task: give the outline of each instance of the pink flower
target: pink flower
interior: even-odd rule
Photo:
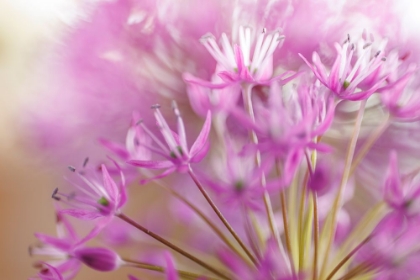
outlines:
[[[255,167],[255,154],[251,153],[245,155],[236,153],[231,140],[226,139],[226,154],[223,162],[219,157],[213,160],[213,165],[216,172],[215,176],[211,176],[200,174],[205,183],[216,193],[217,197],[221,199],[228,208],[232,208],[245,206],[254,210],[263,210],[261,198],[265,191],[275,192],[285,187],[288,182],[284,182],[280,179],[274,179],[267,182],[262,187],[262,178],[264,174],[268,174],[273,166],[272,161],[264,159],[264,165],[259,168]]]
[[[336,94],[340,98],[350,100],[359,100],[366,99],[382,86],[389,74],[390,73],[382,73],[381,68],[385,60],[384,51],[386,42],[382,42],[377,49],[373,49],[373,38],[366,39],[366,34],[363,34],[363,38],[358,41],[356,45],[350,42],[350,37],[345,41],[343,45],[335,44],[337,55],[330,71],[327,71],[321,61],[320,57],[317,52],[314,52],[312,58],[313,65],[306,60],[306,58],[300,55],[315,75],[319,81]]]
[[[420,273],[420,269],[418,264],[420,260],[420,252],[418,248],[418,235],[419,231],[418,220],[407,223],[403,220],[399,219],[390,219],[387,215],[377,227],[368,244],[364,246],[357,256],[358,261],[366,265],[371,269],[376,271],[373,279],[378,280],[411,279],[415,279]]]
[[[41,269],[37,276],[35,277],[29,278],[29,280],[41,279],[42,280],[64,280],[64,279],[60,272],[53,266],[45,262],[40,262],[39,265],[40,269]]]
[[[132,165],[149,169],[166,169],[163,173],[153,178],[154,179],[164,177],[176,171],[179,172],[187,172],[189,164],[200,162],[205,156],[209,148],[209,144],[208,139],[211,126],[211,113],[207,112],[206,119],[200,132],[197,138],[189,150],[188,148],[186,132],[185,130],[184,123],[175,102],[173,102],[173,109],[177,119],[178,129],[178,133],[174,133],[169,127],[166,121],[159,110],[159,106],[154,106],[155,114],[157,125],[160,130],[166,144],[163,143],[154,135],[150,131],[144,124],[141,124],[144,129],[155,142],[158,146],[158,148],[141,143],[144,147],[148,148],[153,152],[165,158],[165,160],[138,160],[136,159],[127,161]]]
[[[380,97],[383,105],[390,112],[391,116],[400,121],[417,121],[420,117],[420,101],[418,87],[415,83],[415,78],[417,78],[419,74],[416,74],[417,68],[413,63],[408,65],[397,65],[396,67],[399,71],[394,72],[402,72],[401,77],[391,77],[394,79],[390,79],[389,84],[381,89]],[[390,60],[399,60],[397,53],[394,53]]]
[[[220,89],[233,84],[244,82],[252,84],[269,84],[273,81],[277,81],[283,84],[294,78],[294,71],[288,71],[277,77],[272,78],[273,72],[273,54],[276,49],[284,37],[280,36],[279,31],[266,35],[265,29],[257,36],[255,46],[253,42],[251,28],[241,26],[239,29],[239,44],[231,44],[226,34],[224,32],[221,37],[221,43],[223,51],[219,48],[213,35],[206,35],[202,38],[202,42],[205,47],[217,62],[215,73],[219,79],[212,82],[207,82],[189,75],[184,75],[184,79],[189,83],[196,84],[207,87]],[[254,51],[251,59],[251,51],[254,47]]]
[[[105,165],[101,165],[102,182],[97,178],[94,173],[76,172],[80,181],[74,184],[78,192],[70,194],[61,193],[57,188],[52,195],[52,198],[70,207],[59,211],[59,212],[82,220],[94,220],[98,219],[89,236],[95,236],[112,221],[114,215],[118,214],[127,201],[125,178],[118,165],[114,162],[120,171],[121,181],[119,185],[112,179]],[[89,238],[87,237],[79,242],[83,243]]]
[[[71,225],[58,210],[57,217],[57,231],[58,237],[54,237],[38,233],[34,235],[43,243],[41,245],[30,247],[30,255],[44,255],[58,259],[54,264],[41,263],[41,271],[38,276],[44,280],[62,280],[73,279],[79,271],[81,264],[84,264],[95,270],[104,271],[109,271],[117,269],[122,263],[120,257],[113,251],[103,248],[89,248],[84,246],[85,242],[95,237],[96,233],[91,232],[89,235],[82,239],[79,238]]]
[[[417,178],[412,173],[404,176],[400,175],[398,167],[397,155],[395,151],[391,152],[388,170],[385,180],[384,189],[384,200],[395,212],[402,219],[403,217],[408,218],[418,217],[420,213],[420,183]]]
[[[289,91],[282,88],[275,82],[271,86],[267,102],[255,102],[256,119],[255,123],[242,111],[238,109],[232,111],[232,114],[237,118],[240,123],[256,132],[260,141],[258,148],[262,151],[278,157],[291,159],[306,148],[324,151],[330,150],[325,144],[313,142],[316,137],[325,133],[332,123],[334,112],[333,100],[324,92],[318,87],[314,85],[303,85],[295,89],[293,88]]]

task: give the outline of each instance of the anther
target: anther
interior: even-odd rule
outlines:
[[[89,161],[89,157],[86,157],[83,163],[83,167],[84,169]]]
[[[143,119],[139,119],[141,120],[137,121],[136,125],[138,125],[142,124],[144,120]]]
[[[264,27],[262,31],[262,34],[266,34],[267,30],[265,27]]]
[[[353,44],[352,43],[350,49],[353,51],[355,49],[355,45]]]
[[[53,192],[51,196],[52,198],[58,201],[62,200],[61,199],[61,198],[57,196],[58,190],[58,188],[56,188]]]
[[[373,44],[369,42],[363,45],[363,49],[365,49],[372,45]]]
[[[277,40],[278,41],[283,40],[285,37],[286,36],[282,35],[278,37]]]
[[[205,42],[210,39],[214,39],[214,36],[213,35],[209,33],[210,34],[207,34],[201,37],[200,40],[202,43]]]
[[[380,55],[381,51],[378,51],[375,55],[375,57],[378,57]]]
[[[75,172],[76,170],[76,168],[70,165],[69,167],[68,165],[68,169],[72,172]]]
[[[351,35],[347,34],[347,38],[345,39],[343,44],[350,43],[350,36]]]
[[[152,104],[151,109],[159,109],[161,106],[158,104],[154,104],[156,105],[153,105]]]
[[[386,61],[386,57],[382,57],[381,59],[382,61]]]

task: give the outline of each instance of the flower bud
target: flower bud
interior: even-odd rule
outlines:
[[[76,258],[89,267],[95,270],[102,271],[111,271],[117,269],[121,265],[122,261],[120,257],[114,251],[104,248],[80,248],[74,252],[74,257]]]

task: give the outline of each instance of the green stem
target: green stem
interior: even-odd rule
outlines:
[[[342,194],[350,176],[351,166],[353,158],[356,145],[360,131],[364,113],[366,102],[366,100],[362,100],[360,105],[355,124],[354,129],[347,152],[343,173],[339,188],[336,196],[334,202],[330,217],[327,220],[324,226],[325,228],[329,225],[329,230],[327,230],[327,245],[323,262],[321,269],[320,275],[320,279],[323,279],[329,259],[329,257],[336,227],[337,214],[340,206]]]

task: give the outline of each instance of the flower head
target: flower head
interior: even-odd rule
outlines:
[[[269,84],[273,81],[284,83],[294,78],[294,71],[288,71],[277,77],[272,77],[273,73],[273,53],[279,45],[283,38],[278,31],[271,34],[266,34],[265,27],[259,35],[258,35],[254,46],[252,36],[252,28],[240,26],[239,31],[239,44],[231,44],[226,34],[222,33],[221,40],[222,50],[219,48],[213,35],[205,35],[202,39],[202,43],[217,62],[215,74],[217,78],[212,82],[207,82],[189,75],[184,75],[184,79],[189,83],[196,84],[212,88],[223,88],[236,83],[244,82],[254,84]],[[251,51],[254,47],[252,58],[251,57]]]
[[[97,233],[107,225],[112,219],[114,215],[118,214],[127,201],[126,188],[124,175],[120,171],[121,181],[118,185],[110,175],[105,165],[101,165],[102,180],[97,178],[96,172],[87,173],[83,172],[76,172],[79,180],[79,182],[73,184],[77,188],[77,192],[70,194],[61,193],[57,188],[51,196],[56,200],[70,207],[69,208],[60,210],[60,214],[65,214],[83,220],[94,220],[100,218],[100,220],[92,231],[92,235]],[[115,163],[118,169],[119,169],[118,165]]]
[[[365,33],[362,38],[355,44],[351,43],[349,36],[343,45],[335,44],[337,55],[329,73],[325,68],[321,61],[320,57],[315,51],[312,58],[313,66],[301,55],[302,58],[311,69],[319,81],[332,91],[340,98],[350,100],[359,100],[366,99],[382,86],[389,74],[387,73],[382,73],[381,68],[385,61],[384,50],[386,42],[382,42],[377,50],[373,50],[373,38],[368,39]]]
[[[154,106],[156,122],[159,129],[166,143],[165,144],[154,135],[150,131],[142,122],[141,124],[144,129],[156,143],[158,147],[150,146],[144,143],[141,143],[144,147],[149,148],[153,152],[163,157],[165,159],[156,161],[152,160],[139,160],[135,159],[127,161],[132,165],[149,169],[166,169],[163,173],[155,177],[155,179],[164,177],[175,171],[182,172],[186,172],[190,164],[201,161],[205,156],[209,148],[209,144],[208,139],[211,126],[211,113],[207,111],[206,119],[198,136],[192,146],[188,149],[187,138],[184,123],[177,106],[175,102],[173,102],[173,108],[177,121],[178,129],[176,133],[171,130],[159,109],[160,106]]]
[[[82,263],[96,270],[103,271],[109,271],[117,269],[122,263],[121,259],[114,251],[103,248],[93,248],[85,247],[84,243],[88,240],[94,238],[97,234],[91,233],[83,239],[79,238],[72,226],[62,214],[58,210],[57,215],[57,231],[58,237],[54,237],[39,233],[34,235],[41,241],[40,245],[30,247],[29,251],[31,255],[43,255],[53,257],[59,260],[50,263],[46,262],[39,263],[41,271],[38,275],[42,280],[52,280],[73,279],[80,269]]]

